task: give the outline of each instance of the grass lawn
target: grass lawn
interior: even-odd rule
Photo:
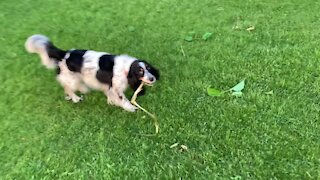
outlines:
[[[207,0],[137,0],[131,1],[105,0],[0,0],[0,7],[0,162],[0,179],[199,179],[320,179],[320,75],[320,30],[320,2],[315,0],[273,0],[229,1]],[[40,63],[39,56],[28,54],[23,47],[26,37],[36,33],[46,34],[59,48],[83,48],[116,53],[126,53],[149,61],[161,70],[162,79],[153,87],[149,88],[146,95],[138,98],[139,104],[158,116],[161,133],[152,137],[140,135],[154,132],[152,121],[144,112],[130,113],[114,106],[107,105],[106,99],[101,92],[93,92],[85,96],[85,100],[78,104],[65,101],[63,91],[55,79],[55,71],[45,69]],[[241,79],[246,79],[246,85],[242,97],[235,97],[229,94],[219,97],[208,96],[206,90],[209,86],[225,90],[237,84]],[[180,152],[180,147],[169,148],[176,142],[187,146],[189,150]],[[206,41],[200,39],[205,32],[211,32],[212,36]],[[193,31],[195,38],[190,42],[183,40]],[[245,30],[251,26],[256,28],[251,31]],[[128,91],[129,98],[133,91]]]

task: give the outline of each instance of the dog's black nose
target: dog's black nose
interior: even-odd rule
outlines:
[[[153,79],[155,78],[151,77],[149,79],[151,82],[155,80]]]

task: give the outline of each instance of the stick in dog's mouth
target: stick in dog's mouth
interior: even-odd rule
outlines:
[[[141,80],[141,84],[143,84],[149,86],[153,86],[153,83],[156,81],[150,82],[152,81]],[[141,88],[140,92],[142,90]],[[138,89],[137,88],[137,90],[138,90]]]
[[[140,91],[142,91],[142,88],[144,84],[148,85],[148,84],[144,82],[143,81],[134,93],[131,99],[131,103],[146,113],[155,120],[154,121],[154,122],[156,134],[159,132],[159,126],[156,116],[153,114],[152,114],[138,104],[136,101],[137,96]],[[152,85],[153,84],[149,85],[152,86]]]
[[[153,83],[149,83],[143,82],[145,85],[149,86],[153,86]]]

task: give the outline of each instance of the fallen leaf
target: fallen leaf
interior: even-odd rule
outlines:
[[[181,149],[187,151],[188,149],[189,148],[185,145],[180,145]]]
[[[221,96],[223,93],[224,92],[213,88],[207,88],[207,91],[208,95],[213,96]]]
[[[266,95],[273,95],[273,90],[272,90],[268,92],[265,92]]]
[[[236,85],[229,90],[232,91],[239,92],[243,90],[245,85],[245,80],[243,80]]]
[[[211,37],[213,33],[207,32],[202,36],[202,39],[206,41],[207,40]]]
[[[171,145],[170,148],[173,148],[178,146],[179,144],[180,143],[175,143]]]
[[[193,41],[193,37],[191,36],[187,36],[183,39],[186,41],[191,42]]]

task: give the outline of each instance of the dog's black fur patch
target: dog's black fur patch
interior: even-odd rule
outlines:
[[[83,63],[83,56],[86,52],[88,50],[73,50],[69,52],[70,54],[70,56],[66,59],[66,63],[69,70],[72,71],[77,72],[81,72],[81,70]]]
[[[113,71],[114,61],[114,59],[115,55],[111,55],[107,54],[106,55],[102,55],[99,59],[99,68],[104,71]]]
[[[66,51],[60,49],[56,47],[50,42],[49,41],[46,47],[48,54],[49,57],[55,59],[57,61],[61,61],[62,57],[63,59],[66,54]]]
[[[139,86],[141,84],[141,80],[138,79],[141,77],[142,77],[139,73],[140,69],[139,62],[141,61],[137,60],[133,62],[130,67],[130,70],[129,70],[127,78],[128,78],[128,83],[130,86],[132,90],[136,91],[136,90]],[[145,94],[145,89],[141,89],[143,90],[137,95],[141,95]]]
[[[99,58],[99,68],[100,68],[97,72],[96,76],[98,80],[102,83],[110,85],[111,88],[112,84],[113,71],[114,63],[114,59],[115,55],[104,55]]]

